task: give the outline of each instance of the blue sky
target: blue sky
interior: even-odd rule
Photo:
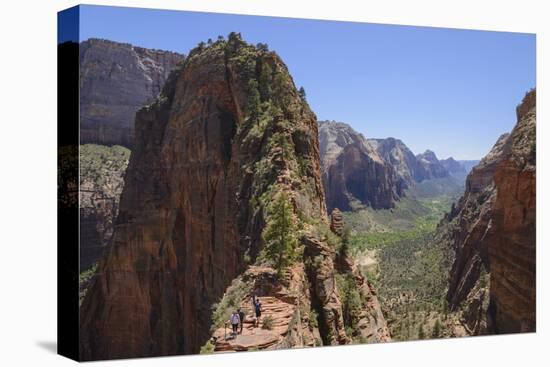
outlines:
[[[400,137],[416,154],[431,148],[440,158],[479,159],[487,153],[500,134],[510,131],[516,122],[515,108],[527,90],[535,86],[535,35],[527,34],[326,21],[174,11],[94,6],[83,6],[80,10],[80,40],[96,37],[147,47],[177,51],[185,54],[199,42],[235,31],[240,32],[245,40],[251,43],[265,42],[280,55],[289,68],[296,85],[305,87],[310,105],[320,120],[328,119],[346,122],[367,137]]]

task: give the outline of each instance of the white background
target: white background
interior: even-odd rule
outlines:
[[[55,354],[56,328],[56,12],[78,3],[74,1],[53,0],[33,1],[3,0],[1,4],[0,81],[0,245],[0,366],[67,365],[75,363]],[[212,1],[155,0],[151,1],[94,1],[95,4],[118,5],[328,19],[525,32],[537,33],[538,192],[537,275],[537,334],[488,337],[326,348],[210,356],[194,356],[131,360],[135,366],[166,366],[185,365],[218,367],[239,364],[243,366],[281,366],[288,365],[319,366],[392,365],[455,366],[474,365],[519,366],[548,364],[550,304],[548,291],[549,263],[548,239],[549,215],[542,210],[548,203],[548,168],[549,146],[541,143],[549,138],[549,129],[546,125],[550,103],[548,96],[549,35],[547,1],[482,1],[407,0],[397,1],[292,1],[242,0]],[[123,366],[131,361],[115,361],[93,364]]]

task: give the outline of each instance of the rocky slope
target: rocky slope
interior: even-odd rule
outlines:
[[[179,61],[183,60],[183,56],[173,52],[141,48],[128,44],[98,39],[90,39],[80,43],[80,138],[82,144],[91,143],[107,145],[120,145],[131,148],[133,142],[135,113],[142,106],[153,101],[160,91],[169,73]]]
[[[511,133],[501,136],[489,154],[468,175],[465,192],[458,204],[442,222],[440,228],[443,238],[449,242],[455,251],[454,261],[450,273],[447,299],[451,310],[461,309],[465,326],[469,334],[501,333],[535,331],[535,187],[536,177],[535,160],[536,94],[534,90],[528,93],[518,108],[518,122]]]
[[[210,339],[232,308],[248,299],[251,291],[265,301],[267,311],[284,316],[275,319],[271,331],[279,336],[268,335],[234,349],[253,349],[348,343],[355,341],[387,341],[389,337],[375,294],[367,280],[362,277],[344,251],[338,249],[341,239],[329,230],[322,185],[316,117],[296,89],[285,65],[275,53],[248,45],[235,33],[227,41],[219,40],[208,46],[200,44],[171,75],[156,102],[137,113],[135,143],[126,176],[112,248],[102,262],[81,307],[81,358],[85,360],[195,353]],[[347,302],[333,280],[337,275],[345,278],[349,289],[360,298],[353,309],[346,309]],[[221,344],[214,347],[220,351],[229,348]]]
[[[342,210],[351,210],[354,205],[365,205],[375,209],[390,208],[394,206],[395,202],[403,192],[404,186],[397,180],[393,167],[381,157],[373,146],[360,134],[355,131],[347,124],[331,121],[319,121],[319,136],[321,151],[323,181],[327,200],[327,206],[329,210],[337,207]]]
[[[205,346],[210,346],[210,351],[218,352],[317,346],[356,343],[372,343],[389,341],[390,337],[384,317],[374,289],[364,277],[345,251],[336,251],[331,247],[331,243],[314,231],[305,230],[306,235],[301,240],[303,247],[303,259],[289,268],[282,279],[278,279],[275,271],[269,267],[250,266],[243,275],[238,277],[229,288],[215,312],[226,311],[224,316],[228,316],[231,311],[239,308],[246,313],[243,332],[235,337],[228,336],[226,326],[214,323],[212,336]],[[250,301],[253,294],[262,301],[262,317],[258,324],[254,327],[254,312]],[[341,213],[333,211],[330,227],[338,233],[338,229],[343,225]]]

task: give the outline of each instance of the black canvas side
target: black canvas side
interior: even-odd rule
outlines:
[[[58,119],[58,219],[57,223],[58,241],[57,258],[58,262],[57,283],[57,350],[59,354],[75,360],[79,360],[79,206],[79,50],[78,36],[79,22],[79,15],[78,6],[58,13],[58,60],[57,69],[58,77],[57,81],[58,85],[57,105]]]

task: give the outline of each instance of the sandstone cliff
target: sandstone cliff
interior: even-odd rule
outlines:
[[[129,44],[97,39],[90,39],[80,43],[80,138],[82,144],[91,143],[107,145],[113,145],[117,144],[131,148],[133,142],[135,113],[142,106],[153,101],[159,93],[169,73],[184,56],[173,52],[141,48]]]
[[[417,159],[424,168],[426,173],[426,179],[443,178],[449,176],[449,172],[447,170],[440,162],[434,152],[430,150],[426,150],[424,153],[417,155]]]
[[[156,102],[138,112],[136,119],[136,138],[126,176],[112,247],[98,267],[97,274],[81,308],[81,358],[85,360],[197,353],[230,309],[254,293],[265,302],[266,308],[285,316],[272,325],[273,335],[263,336],[263,342],[253,341],[253,349],[349,343],[353,340],[370,341],[390,340],[373,288],[359,273],[349,258],[337,246],[342,240],[330,233],[322,185],[316,117],[296,89],[285,65],[275,53],[248,45],[236,34],[231,34],[228,41],[219,40],[211,45],[197,47],[171,75]],[[337,274],[359,295],[359,306],[347,311],[335,281]],[[273,251],[280,242],[270,240],[269,234],[281,227],[296,229],[285,232],[284,253]],[[288,265],[283,268],[275,265],[283,256]],[[278,217],[278,203],[282,203],[283,217]],[[234,350],[249,349],[245,343]]]
[[[465,194],[440,225],[441,234],[454,247],[455,257],[450,274],[447,298],[451,310],[462,309],[464,323],[469,334],[501,333],[535,331],[535,205],[536,199],[535,186],[536,178],[535,159],[536,95],[534,90],[528,93],[518,108],[518,122],[511,133],[501,136],[489,154],[468,175]]]
[[[321,151],[323,181],[327,200],[328,209],[338,208],[342,210],[350,210],[355,206],[367,205],[375,209],[391,208],[403,193],[404,186],[397,179],[393,167],[380,156],[376,150],[363,136],[352,129],[349,125],[332,121],[319,121],[319,135]]]
[[[393,138],[379,139],[366,139],[363,135],[356,132],[348,124],[332,121],[319,121],[319,136],[321,151],[322,175],[329,210],[336,208],[347,211],[366,206],[376,209],[384,209],[393,208],[398,200],[406,194],[407,190],[419,183],[430,180],[440,180],[439,185],[456,187],[465,177],[465,172],[461,177],[458,171],[464,172],[463,168],[459,163],[453,160],[439,161],[434,153],[428,150],[422,154],[415,156],[401,140]],[[453,180],[445,164],[449,164],[449,169],[456,171],[458,180]]]
[[[376,150],[380,156],[394,168],[400,185],[404,188],[410,188],[416,183],[429,178],[424,166],[419,162],[417,158],[401,140],[389,137],[385,139],[368,139],[368,141]]]

